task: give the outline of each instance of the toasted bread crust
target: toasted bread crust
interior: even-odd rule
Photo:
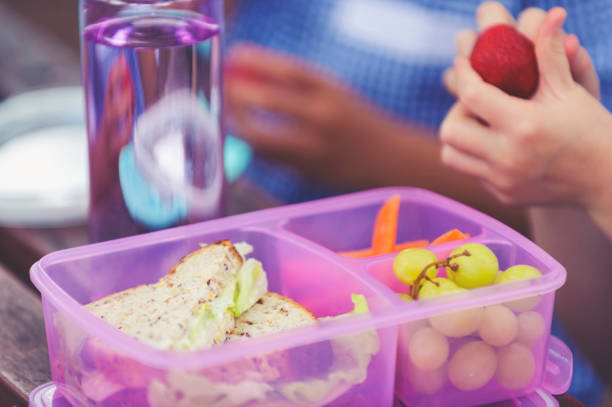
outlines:
[[[205,304],[212,301],[224,291],[226,284],[230,283],[242,264],[244,259],[227,239],[200,248],[190,253],[173,266],[170,272],[154,283],[141,285],[108,295],[84,306],[91,312],[123,332],[159,348],[166,349],[178,346],[186,347],[184,340],[189,333],[193,319]],[[235,321],[230,311],[217,315],[211,323],[211,331],[197,338],[198,343],[193,343],[193,347],[205,347],[224,341],[226,332],[234,327]]]
[[[206,245],[188,254],[179,260],[179,262],[175,264],[167,275],[171,275],[175,273],[177,268],[183,263],[189,259],[198,255],[216,245],[226,246],[230,252],[237,260],[240,264],[244,263],[242,257],[233,245],[229,240],[220,240],[210,244]]]
[[[137,290],[147,286],[147,284],[143,284],[133,287],[117,292],[109,294],[94,301],[84,305],[84,307],[91,311],[100,305],[104,305],[110,301],[112,301],[121,296]]]
[[[229,332],[225,342],[231,342],[243,340],[247,338],[269,334],[310,324],[316,323],[317,319],[312,313],[303,306],[289,298],[273,292],[267,292],[264,296],[257,301],[251,308],[243,313],[236,321],[235,328]]]
[[[282,295],[275,292],[268,292],[267,294],[272,297],[276,297],[277,299],[282,300],[296,307],[301,309],[304,313],[309,315],[312,319],[314,321],[318,320],[317,319],[312,312],[299,303],[288,297]]]
[[[196,256],[207,250],[211,250],[212,247],[216,245],[220,245],[228,247],[232,255],[236,258],[240,265],[243,263],[242,257],[229,240],[220,240],[204,246],[199,249],[192,252],[180,259],[172,268],[169,273],[161,278],[160,281],[164,280],[165,277],[175,274],[177,268],[188,259]],[[137,290],[148,285],[146,284],[140,284],[140,285],[123,290],[122,291],[109,294],[85,305],[90,311],[95,308],[100,304],[105,302],[114,300],[115,298]]]

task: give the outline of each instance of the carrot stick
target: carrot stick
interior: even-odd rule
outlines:
[[[415,240],[403,242],[395,245],[392,252],[398,252],[407,248],[416,247],[423,247],[428,245],[429,241],[425,239],[421,239],[419,240]],[[363,249],[338,252],[338,254],[348,257],[357,258],[361,258],[374,256],[373,248],[367,248]]]
[[[339,252],[339,254],[343,256],[355,258],[359,258],[370,257],[374,255],[372,250],[371,248],[367,248],[365,249]]]
[[[438,237],[432,241],[431,245],[442,243],[458,240],[465,239],[470,237],[468,233],[463,233],[457,229],[453,229],[447,232],[446,232]]]
[[[394,195],[385,202],[378,212],[376,217],[372,240],[372,250],[374,255],[377,255],[392,252],[395,244],[397,232],[400,198],[398,194]]]
[[[413,240],[400,243],[397,243],[394,248],[394,252],[397,252],[408,248],[419,247],[423,247],[429,245],[429,241],[425,239],[421,239],[419,240]]]

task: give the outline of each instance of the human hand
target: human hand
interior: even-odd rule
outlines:
[[[516,22],[503,5],[494,1],[488,1],[479,6],[476,13],[476,22],[481,32],[496,24],[507,24],[513,26],[525,36],[534,41],[538,30],[546,15],[545,11],[539,8],[531,7],[524,10],[519,14]],[[573,78],[599,100],[599,80],[588,53],[580,44],[576,35],[570,34],[565,36],[563,41],[565,52],[568,57]],[[474,30],[466,29],[458,33],[455,39],[457,55],[469,58],[478,35]],[[443,74],[443,82],[448,91],[456,97],[455,70],[451,66]]]
[[[310,176],[334,186],[355,187],[363,185],[371,175],[372,170],[364,164],[370,159],[373,146],[382,143],[389,132],[385,131],[389,117],[343,83],[314,67],[293,57],[252,45],[240,45],[232,49],[228,55],[225,73],[225,99],[231,129],[239,134],[258,152],[268,158],[284,163],[290,164]]]
[[[484,82],[473,69],[465,56],[458,56],[454,66],[454,84],[460,101],[449,111],[440,129],[440,135],[443,146],[441,154],[443,162],[452,168],[477,177],[501,202],[523,204],[568,202],[588,206],[593,205],[605,189],[606,171],[612,140],[609,136],[612,125],[612,116],[576,79],[567,56],[567,41],[561,28],[566,16],[565,9],[555,8],[545,15],[535,36],[535,50],[540,76],[538,89],[531,99],[525,100],[510,96],[499,89]],[[590,63],[581,66],[583,74],[593,67]],[[585,86],[592,86],[592,79],[588,79]]]

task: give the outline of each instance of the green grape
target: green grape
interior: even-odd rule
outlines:
[[[526,389],[535,374],[536,368],[535,359],[530,349],[524,345],[517,343],[513,343],[498,351],[498,363],[495,375],[497,383],[502,387],[506,389],[513,390]]]
[[[398,293],[397,295],[405,302],[409,302],[413,301],[413,299],[409,294],[403,293]]]
[[[448,365],[448,372],[449,380],[457,389],[465,391],[475,390],[487,384],[495,374],[497,366],[497,356],[494,348],[481,341],[471,341],[458,348],[451,358]]]
[[[435,254],[424,248],[408,248],[397,254],[393,263],[393,270],[398,279],[404,283],[410,285],[412,285],[423,270],[427,266],[438,261]],[[434,278],[437,274],[437,266],[432,266],[426,271],[426,275],[430,278]]]
[[[449,341],[443,334],[430,327],[425,327],[414,333],[410,340],[408,348],[408,355],[413,365],[420,370],[425,371],[434,371],[438,369],[446,363],[449,353]]]
[[[454,311],[430,317],[429,321],[432,327],[448,337],[458,338],[470,335],[477,331],[480,326],[483,316],[484,310],[481,306],[476,308],[466,309],[458,311]]]
[[[451,252],[447,269],[447,276],[459,286],[468,289],[490,285],[494,283],[499,269],[498,260],[494,253],[485,245],[477,243],[468,243],[457,248]]]
[[[484,308],[484,312],[478,332],[483,341],[491,345],[499,347],[505,346],[511,343],[516,337],[518,333],[519,325],[518,319],[512,311],[503,305],[496,304]]]
[[[433,281],[426,281],[422,284],[418,294],[418,299],[423,299],[435,297],[443,295],[451,294],[457,292],[464,291],[466,290],[458,286],[452,281],[446,278],[441,277],[438,277],[431,280]]]
[[[447,365],[443,365],[443,366],[433,371],[425,371],[415,368],[407,368],[407,377],[412,389],[418,394],[433,395],[442,389],[447,382]]]
[[[527,311],[518,315],[518,331],[516,341],[517,342],[524,344],[531,348],[543,335],[546,330],[546,322],[542,316],[536,311]]]
[[[531,266],[527,265],[515,265],[502,272],[498,278],[496,283],[499,284],[516,281],[534,278],[541,276],[541,272],[537,269]]]
[[[500,274],[497,279],[496,284],[500,284],[530,279],[541,276],[541,272],[532,266],[526,265],[515,265]],[[537,306],[541,298],[540,296],[532,296],[508,302],[504,304],[512,310],[518,312],[522,312],[527,311]]]

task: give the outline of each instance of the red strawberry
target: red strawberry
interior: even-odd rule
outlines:
[[[480,34],[471,53],[470,60],[472,67],[480,74],[484,81],[494,85],[511,95],[529,99],[536,90],[539,77],[533,42],[510,25],[499,24],[491,27]]]

